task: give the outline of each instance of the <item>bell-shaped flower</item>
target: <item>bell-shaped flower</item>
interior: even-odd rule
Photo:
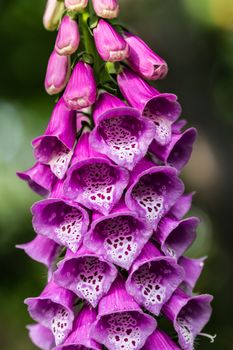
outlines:
[[[127,62],[132,69],[138,74],[142,76],[143,78],[151,80],[156,80],[164,78],[168,72],[168,68],[166,63],[164,60],[151,50],[151,48],[141,39],[137,36],[127,32],[123,35],[125,40],[129,46],[129,54],[127,60]]]
[[[173,293],[183,280],[184,274],[183,268],[177,264],[173,258],[164,256],[150,241],[144,247],[141,253],[134,262],[129,274],[129,276],[126,282],[126,288],[128,293],[133,296],[136,302],[157,316],[159,315],[162,307],[170,298]]]
[[[110,214],[106,216],[102,216],[97,213],[93,215],[93,221],[90,229],[85,236],[84,243],[88,248],[97,254],[102,256],[107,260],[119,266],[128,270],[137,256],[140,254],[141,250],[150,237],[151,237],[152,231],[151,227],[143,220],[139,218],[137,213],[129,210],[122,201],[116,206],[115,206]]]
[[[72,164],[67,173],[67,177],[65,181],[64,190],[65,196],[70,199],[81,204],[90,209],[98,211],[104,214],[108,214],[116,203],[120,200],[122,194],[128,183],[129,178],[129,174],[127,170],[118,166],[113,163],[104,155],[94,151],[89,139],[90,134],[86,131],[81,137],[75,149]]]
[[[128,45],[122,36],[105,20],[102,19],[98,22],[97,26],[93,31],[95,43],[98,52],[100,56],[104,61],[108,61],[112,62],[124,60],[128,55]]]
[[[31,241],[27,243],[18,245],[17,244],[16,248],[24,250],[26,254],[34,260],[43,264],[48,268],[50,269],[52,266],[56,258],[59,254],[60,252],[60,248],[58,244],[52,240],[44,236],[40,235],[36,235],[36,237]]]
[[[154,237],[156,241],[160,244],[162,252],[166,255],[171,256],[177,259],[186,251],[196,238],[196,230],[198,225],[200,221],[198,218],[194,217],[187,218],[180,221],[169,217],[164,217],[160,222],[157,229],[154,233]]]
[[[71,17],[67,15],[65,16],[64,16],[61,22],[57,36],[55,44],[55,48],[56,52],[60,55],[70,55],[74,53],[78,48],[80,40],[80,37],[78,25],[77,21],[71,18]]]
[[[74,323],[72,332],[61,346],[56,347],[54,350],[102,350],[101,346],[96,341],[92,339],[91,329],[93,324],[96,320],[96,311],[88,305],[84,305],[83,307],[76,317]]]
[[[142,350],[180,350],[180,346],[179,348],[176,343],[164,332],[157,328],[154,332],[147,340]]]
[[[118,74],[118,84],[123,95],[130,105],[140,110],[144,117],[150,120],[154,123],[156,130],[155,136],[154,138],[157,143],[161,145],[166,145],[171,141],[172,133],[172,125],[179,117],[181,113],[181,107],[177,100],[176,95],[168,93],[161,93],[154,88],[132,71],[126,68]]]
[[[96,86],[93,69],[90,65],[80,60],[75,66],[71,75],[70,79],[64,92],[63,97],[67,106],[71,109],[76,110],[82,109],[91,106],[95,102],[96,98]]]
[[[117,276],[117,270],[115,266],[107,261],[102,257],[82,246],[75,254],[68,250],[65,257],[58,265],[58,269],[54,274],[54,281],[59,285],[74,292],[79,298],[84,299],[94,307],[96,307],[101,298],[108,292],[113,282]]]
[[[43,17],[43,24],[46,29],[51,31],[55,31],[57,28],[63,12],[64,10],[64,5],[63,1],[57,0],[47,0],[45,11]]]
[[[125,167],[130,170],[144,157],[154,137],[155,131],[154,123],[140,115],[139,111],[133,108],[126,106],[121,100],[114,96],[107,93],[102,93],[95,105],[93,114],[95,123],[95,127],[90,136],[90,143],[96,151],[106,155],[116,163],[121,166]]]
[[[175,219],[180,220],[190,211],[192,203],[193,196],[195,195],[195,192],[190,192],[192,193],[184,194],[179,198],[170,210],[168,214],[168,216],[169,216]]]
[[[181,289],[177,289],[167,304],[163,308],[163,312],[167,318],[173,322],[173,325],[178,335],[179,343],[182,349],[187,350],[193,350],[194,346],[194,342],[196,337],[202,330],[210,318],[212,311],[210,304],[213,298],[211,295],[203,294],[205,295],[190,296],[185,294]]]
[[[73,321],[74,317],[73,310],[73,306],[75,295],[71,292],[63,288],[58,286],[51,280],[42,292],[39,297],[33,297],[25,299],[25,304],[27,304],[29,313],[32,318],[43,326],[51,330],[55,339],[55,344],[59,345],[65,340],[72,329]]]
[[[156,141],[153,141],[150,147],[150,150],[154,155],[165,163],[165,165],[169,165],[174,167],[180,172],[188,162],[190,158],[195,140],[196,140],[197,132],[195,128],[190,128],[180,134],[173,134],[170,143],[164,146],[158,145]]]
[[[92,3],[97,16],[104,18],[110,19],[115,18],[118,16],[120,8],[118,0],[92,0]]]
[[[89,223],[89,218],[87,212],[78,204],[65,199],[63,195],[63,181],[58,181],[49,198],[35,203],[32,207],[33,220],[32,221],[33,227],[36,233],[47,237],[55,241],[60,245],[65,246],[75,253],[81,244],[85,233],[86,233]]]
[[[88,4],[88,0],[65,0],[65,6],[68,10],[72,11],[79,12],[86,8]]]
[[[70,76],[70,57],[68,56],[61,56],[54,50],[51,55],[48,62],[47,68],[44,85],[45,85],[45,89],[49,95],[52,95],[60,93],[65,87],[66,86]]]
[[[51,170],[59,179],[63,179],[70,162],[73,153],[73,149],[75,144],[76,138],[76,118],[75,113],[67,108],[64,102],[63,98],[61,98],[56,105],[52,113],[48,126],[43,135],[36,138],[32,142],[34,149],[34,153],[35,157],[39,162],[50,165]]]
[[[130,184],[125,196],[126,204],[129,208],[137,213],[141,217],[145,218],[151,225],[156,230],[159,221],[169,210],[175,203],[177,199],[181,196],[184,190],[184,186],[181,180],[177,177],[177,173],[175,169],[171,167],[162,166],[158,166],[145,158],[140,162],[138,163],[131,173]]]
[[[129,349],[138,350],[142,348],[148,336],[152,334],[157,325],[155,319],[151,316],[143,312],[135,301],[127,292],[125,288],[124,281],[121,277],[118,277],[113,284],[108,294],[104,297],[102,299],[99,304],[97,320],[92,329],[92,337],[98,342],[104,345],[110,350],[114,350]]]
[[[28,184],[28,185],[33,191],[39,195],[44,196],[48,196],[51,191],[53,186],[56,181],[56,177],[55,176],[51,171],[50,167],[46,165],[40,163],[36,163],[33,167],[23,172],[17,172],[17,176]]]
[[[206,257],[204,257],[197,259],[190,258],[183,256],[178,260],[178,264],[183,268],[185,273],[184,278],[182,284],[182,288],[185,289],[186,293],[192,294],[192,292],[201,274],[204,267],[204,263],[206,259]]]
[[[29,334],[29,336],[33,344],[37,347],[43,350],[51,350],[55,347],[55,343],[54,338],[52,331],[48,328],[47,328],[40,324],[31,324],[33,325],[28,325],[27,327]]]

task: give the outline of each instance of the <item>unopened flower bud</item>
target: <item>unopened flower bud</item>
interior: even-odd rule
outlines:
[[[118,0],[92,0],[93,6],[96,13],[99,17],[111,19],[111,18],[115,18],[118,16],[119,12],[119,5]]]
[[[61,16],[64,10],[64,4],[62,1],[54,0],[48,0],[47,3],[43,18],[43,24],[46,29],[52,31],[56,30],[58,26]]]
[[[78,48],[80,40],[80,37],[78,25],[76,21],[74,20],[69,16],[65,16],[62,20],[57,36],[56,40],[55,47],[56,52],[60,55],[70,55],[74,53]]]
[[[88,5],[88,0],[65,0],[65,5],[68,10],[75,11],[77,12],[83,10],[85,7],[86,9],[87,3]]]
[[[58,93],[62,91],[65,87],[68,81],[70,74],[70,60],[69,56],[61,56],[56,53],[56,51],[53,51],[49,59],[45,80],[45,88],[47,92],[49,95],[53,95]]]

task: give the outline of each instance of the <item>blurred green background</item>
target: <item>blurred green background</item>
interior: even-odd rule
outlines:
[[[165,81],[155,84],[163,91],[176,92],[182,104],[184,117],[199,130],[199,137],[190,163],[183,175],[188,191],[197,190],[192,213],[202,218],[197,241],[189,253],[195,257],[209,255],[205,270],[195,291],[212,293],[215,297],[213,317],[205,331],[218,334],[215,344],[209,344],[207,339],[197,339],[198,349],[233,350],[233,305],[232,301],[233,275],[233,243],[232,224],[233,168],[233,19],[233,0],[121,0],[121,18],[157,51],[168,62],[170,69],[169,74]],[[33,236],[29,207],[38,198],[30,192],[26,185],[18,180],[15,175],[16,170],[22,170],[34,164],[30,143],[31,139],[43,132],[52,109],[53,99],[44,93],[43,82],[47,60],[54,44],[55,34],[46,32],[42,26],[41,21],[45,0],[0,0],[0,45],[1,49],[0,123],[0,252],[1,279],[0,300],[1,306],[0,329],[0,350],[34,350],[27,336],[25,325],[31,322],[22,301],[26,296],[38,295],[46,279],[46,270],[14,248],[15,244],[31,240]]]

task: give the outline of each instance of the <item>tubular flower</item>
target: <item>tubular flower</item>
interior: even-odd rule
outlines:
[[[183,255],[195,239],[199,218],[186,216],[191,208],[194,192],[187,193],[179,175],[190,158],[197,133],[195,128],[186,129],[186,120],[180,119],[181,107],[174,93],[159,93],[147,80],[163,79],[168,71],[167,64],[147,44],[124,28],[116,20],[106,21],[117,16],[119,11],[118,0],[52,0],[48,2],[44,19],[47,29],[58,29],[54,50],[49,60],[45,83],[46,90],[51,94],[61,92],[44,134],[32,141],[36,163],[32,168],[16,174],[35,192],[45,197],[32,205],[32,223],[36,236],[29,242],[16,246],[33,259],[43,264],[48,272],[47,285],[39,296],[25,299],[29,313],[37,323],[27,327],[32,343],[43,350],[193,350],[196,336],[205,335],[213,341],[214,337],[201,332],[211,316],[211,295],[194,293],[197,282],[203,270],[205,258],[194,259]],[[178,335],[177,343],[171,337],[171,333],[157,328],[157,319],[167,318]]]
[[[59,285],[70,290],[82,299],[84,299],[94,307],[98,305],[99,300],[107,293],[111,286],[117,275],[117,270],[115,266],[105,260],[100,256],[90,251],[84,247],[82,247],[75,253],[68,251],[64,259],[58,264],[58,268],[54,275],[55,282]]]
[[[80,40],[80,37],[79,30],[77,22],[70,17],[71,16],[65,15],[67,16],[64,16],[60,25],[56,40],[55,47],[56,52],[60,55],[70,55],[74,53],[78,48]]]
[[[63,98],[61,98],[56,105],[52,113],[52,115],[46,130],[44,134],[34,139],[32,142],[34,149],[35,158],[39,162],[50,165],[51,171],[61,180],[65,175],[71,159],[76,138],[76,120],[75,115],[73,111],[68,109],[65,104]]]
[[[97,49],[99,54],[104,61],[108,61],[112,62],[124,60],[128,55],[128,44],[120,34],[107,22],[101,19],[98,23],[97,27],[93,31],[95,43]]]
[[[110,19],[117,17],[119,13],[120,8],[119,5],[118,0],[92,0],[93,6],[96,13],[99,17]]]

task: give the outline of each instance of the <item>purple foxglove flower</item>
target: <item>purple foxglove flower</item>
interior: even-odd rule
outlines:
[[[97,320],[92,329],[92,337],[98,342],[106,346],[110,350],[130,349],[137,350],[141,349],[149,335],[156,329],[156,322],[154,318],[146,314],[144,314],[138,305],[126,291],[123,280],[119,277],[113,284],[108,294],[104,297],[102,299],[99,304]]]
[[[168,72],[168,68],[166,62],[160,57],[150,49],[146,43],[137,36],[126,32],[124,36],[125,40],[129,46],[129,55],[127,61],[129,65],[136,73],[140,75],[146,79],[152,80],[156,80],[164,78]]]
[[[48,30],[49,30],[53,31],[57,29],[60,19],[64,10],[64,4],[62,1],[58,0],[47,0],[46,8],[43,17],[43,21],[44,27]]]
[[[58,265],[58,270],[54,274],[54,281],[59,285],[74,292],[79,298],[84,299],[94,307],[96,307],[101,298],[108,292],[113,282],[117,276],[117,270],[115,266],[103,259],[103,257],[99,256],[95,253],[88,250],[83,245],[75,254],[68,250],[65,257]]]
[[[180,220],[188,213],[191,208],[193,196],[194,196],[195,192],[193,192],[191,193],[182,195],[176,202],[169,212],[168,215],[178,220]]]
[[[42,196],[46,196],[50,193],[54,183],[55,183],[56,179],[56,178],[48,166],[40,163],[36,163],[33,167],[23,172],[17,172],[17,176],[21,179],[27,182],[28,186],[36,193]]]
[[[97,27],[93,31],[95,43],[98,52],[101,57],[104,61],[108,61],[112,62],[124,60],[128,55],[128,45],[124,39],[108,22],[101,19],[98,23]]]
[[[200,221],[198,218],[194,217],[187,218],[180,221],[168,217],[164,217],[159,223],[158,228],[154,234],[154,237],[161,247],[161,249],[165,255],[171,256],[177,259],[184,253],[196,238],[196,230],[198,225]]]
[[[88,4],[88,0],[65,0],[65,7],[69,10],[78,12],[86,8],[87,4]]]
[[[59,345],[65,340],[72,329],[74,315],[72,310],[75,297],[73,293],[63,288],[58,286],[51,280],[42,292],[39,297],[35,297],[27,298],[24,303],[28,305],[28,310],[31,317],[36,321],[45,327],[49,328],[52,332],[54,336],[56,345]]]
[[[142,112],[143,116],[152,121],[153,121],[156,128],[155,141],[161,145],[166,145],[171,141],[172,129],[172,125],[179,117],[181,113],[181,107],[177,100],[176,95],[168,93],[161,93],[151,86],[141,78],[131,71],[125,68],[118,76],[118,84],[123,95],[130,105],[138,109]]]
[[[185,119],[179,119],[178,121],[173,124],[172,125],[172,133],[177,134],[178,134],[182,133],[182,129],[186,126],[187,122]]]
[[[81,244],[85,233],[86,233],[89,223],[89,218],[87,212],[78,204],[62,198],[63,192],[63,181],[58,181],[50,197],[49,198],[35,203],[32,207],[33,220],[32,221],[33,227],[36,233],[42,235],[46,236],[61,245],[65,246],[75,253]]]
[[[32,241],[24,244],[17,245],[16,247],[25,251],[26,254],[34,260],[43,264],[49,268],[52,266],[56,258],[60,252],[60,250],[59,245],[52,240],[46,237],[39,235],[37,235]]]
[[[51,350],[55,347],[55,343],[53,334],[50,329],[47,328],[40,324],[31,324],[33,325],[28,325],[27,328],[29,332],[29,336],[33,344],[39,348],[43,350]]]
[[[65,87],[66,86],[70,76],[70,57],[66,56],[61,56],[54,50],[51,55],[49,59],[46,73],[45,82],[45,89],[49,95],[52,95],[60,93]]]
[[[93,6],[97,16],[104,18],[110,19],[115,18],[118,16],[119,12],[120,9],[118,0],[92,0]]]
[[[72,332],[65,341],[63,345],[56,347],[56,350],[101,350],[101,346],[96,341],[92,339],[91,328],[96,319],[96,311],[88,305],[84,305],[82,309],[78,314],[74,321],[73,330]]]
[[[155,130],[153,123],[145,118],[141,117],[139,112],[135,109],[127,106],[119,99],[109,94],[101,94],[99,99],[95,106],[94,117],[96,127],[95,127],[90,136],[90,142],[95,150],[106,155],[116,163],[121,166],[125,167],[130,170],[143,158],[147,151],[150,144],[154,138]],[[111,105],[115,105],[114,109]]]
[[[181,350],[166,333],[158,329],[156,329],[152,335],[148,338],[142,350]]]
[[[61,98],[56,105],[52,113],[52,115],[47,128],[44,134],[38,137],[32,141],[35,157],[39,162],[50,165],[51,170],[60,180],[64,177],[72,156],[74,146],[76,138],[76,118],[75,113],[67,108],[64,102],[63,98]]]
[[[192,294],[192,292],[202,272],[204,266],[204,262],[206,259],[206,257],[201,258],[197,259],[192,259],[184,256],[179,259],[178,264],[184,269],[185,273],[184,279],[182,283],[182,287],[185,289],[186,293]]]
[[[177,177],[177,173],[175,169],[171,167],[158,166],[144,158],[141,162],[139,162],[131,173],[130,186],[127,190],[125,200],[126,200],[126,204],[131,210],[136,211],[138,216],[145,218],[151,225],[155,230],[161,217],[164,216],[175,203],[177,199],[181,196],[184,190],[184,186],[181,180]]]
[[[158,145],[156,141],[153,141],[150,147],[150,151],[167,165],[175,167],[178,171],[182,170],[189,160],[192,152],[194,142],[196,141],[197,132],[195,128],[191,128],[180,134],[172,134],[172,138],[170,143],[164,146]]]
[[[79,203],[90,209],[99,211],[103,214],[108,214],[120,199],[124,190],[128,184],[129,174],[127,170],[114,164],[105,156],[94,151],[89,142],[89,132],[81,136],[75,150],[72,162],[73,164],[68,171],[64,187],[64,192],[67,198]]]
[[[68,83],[63,96],[66,104],[70,109],[77,110],[85,108],[91,106],[95,102],[96,96],[96,85],[93,70],[91,66],[83,61],[79,61],[75,66],[72,73],[71,77]]]
[[[140,220],[136,212],[130,212],[123,202],[121,202],[115,207],[109,215],[105,216],[100,216],[97,212],[93,218],[93,222],[90,229],[84,239],[84,244],[91,250],[97,254],[102,256],[107,260],[119,266],[128,270],[136,257],[140,254],[142,248],[151,236],[152,230],[144,220]]]
[[[67,15],[63,17],[63,18],[60,25],[56,40],[55,47],[56,52],[60,55],[70,55],[74,53],[78,48],[80,40],[80,37],[78,25],[77,21],[72,19],[70,16]]]
[[[182,349],[187,350],[193,350],[194,346],[194,341],[196,337],[201,331],[209,320],[212,310],[210,304],[213,298],[212,296],[205,294],[206,295],[190,296],[186,295],[181,289],[177,289],[167,304],[163,307],[163,311],[166,317],[173,322],[174,327],[178,335],[179,343]]]
[[[136,302],[144,307],[157,316],[159,315],[162,307],[170,298],[173,293],[183,280],[184,275],[184,271],[182,267],[178,265],[174,259],[170,257],[166,257],[160,253],[158,249],[149,241],[144,247],[141,253],[134,262],[128,278],[126,282],[126,289],[129,294],[132,295]]]

